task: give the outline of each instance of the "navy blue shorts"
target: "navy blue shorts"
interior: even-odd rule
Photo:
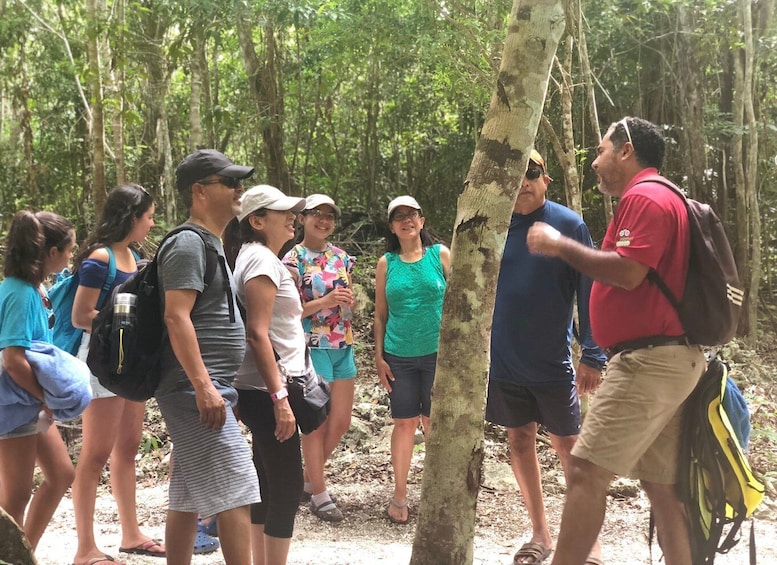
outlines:
[[[431,407],[431,394],[435,373],[437,353],[415,357],[400,357],[384,353],[384,359],[389,365],[395,380],[391,382],[392,390],[389,394],[392,418],[412,418],[421,415],[429,417]]]
[[[533,422],[544,425],[548,432],[558,436],[568,436],[580,434],[580,406],[575,383],[538,387],[527,387],[489,379],[486,411],[486,421],[509,428],[518,428]]]

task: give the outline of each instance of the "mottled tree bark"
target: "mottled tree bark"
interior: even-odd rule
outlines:
[[[25,535],[13,519],[0,507],[0,562],[18,565],[37,565],[37,561],[34,556],[31,546]]]
[[[102,210],[106,200],[107,194],[105,174],[105,154],[102,79],[98,41],[98,31],[102,12],[99,0],[87,0],[86,4],[89,31],[87,35],[87,54],[89,73],[89,85],[91,109],[90,138],[93,154],[92,167],[93,165],[92,193],[93,203],[96,210]]]
[[[499,266],[516,193],[526,168],[542,113],[551,64],[565,26],[561,0],[514,0],[497,84],[458,207],[452,246],[453,264],[445,299],[436,380],[433,392],[432,424],[428,439],[419,518],[415,534],[411,565],[465,565],[473,562],[476,507],[483,455],[483,426],[491,324]]]

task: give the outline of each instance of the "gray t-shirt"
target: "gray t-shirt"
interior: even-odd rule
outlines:
[[[235,321],[230,323],[229,310],[223,270],[218,264],[213,281],[205,289],[206,247],[199,235],[187,230],[173,236],[165,242],[160,252],[158,267],[160,286],[164,306],[164,291],[171,290],[195,289],[200,293],[191,312],[191,317],[196,333],[202,358],[211,378],[224,385],[230,386],[243,359],[246,345],[245,329],[236,304],[234,305]],[[192,391],[192,386],[168,341],[163,348],[161,358],[161,381],[155,395],[160,396],[183,390]],[[222,243],[217,236],[207,233],[220,255],[224,254]],[[227,269],[228,279],[234,303],[236,286],[231,272]]]

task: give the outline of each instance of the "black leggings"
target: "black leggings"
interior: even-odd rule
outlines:
[[[241,420],[251,431],[253,438],[253,459],[258,475],[262,502],[251,505],[251,524],[264,524],[266,535],[279,538],[292,538],[294,523],[303,489],[303,473],[300,446],[300,436],[298,431],[289,439],[280,443],[274,436],[276,424],[272,400],[267,392],[255,390],[238,390],[239,396],[238,406]]]

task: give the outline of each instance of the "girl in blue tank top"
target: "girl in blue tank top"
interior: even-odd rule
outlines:
[[[376,369],[381,383],[389,394],[393,423],[391,459],[395,478],[394,494],[387,507],[387,516],[393,523],[406,524],[409,518],[407,499],[407,479],[412,456],[415,431],[420,423],[424,432],[428,432],[431,398],[447,274],[450,268],[450,252],[447,247],[434,243],[424,228],[425,219],[416,200],[410,196],[399,196],[388,204],[388,214],[390,234],[387,238],[387,252],[378,262],[376,270],[376,294],[374,324]]]

